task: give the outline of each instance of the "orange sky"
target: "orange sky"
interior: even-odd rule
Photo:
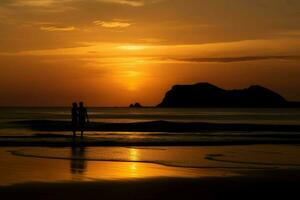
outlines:
[[[89,106],[126,106],[131,103],[138,101],[145,105],[157,105],[168,89],[175,84],[188,84],[198,82],[210,82],[226,89],[247,87],[252,84],[261,84],[283,94],[287,99],[300,101],[300,24],[300,1],[296,0],[185,0],[22,0],[5,0],[0,3],[0,106],[32,106],[67,105],[76,100],[84,100]]]

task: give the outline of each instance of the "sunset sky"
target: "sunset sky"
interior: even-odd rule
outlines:
[[[89,106],[126,106],[134,102],[139,102],[144,105],[155,105],[159,103],[168,89],[175,84],[189,84],[199,82],[209,82],[227,89],[247,87],[252,84],[260,84],[280,93],[289,100],[300,101],[300,0],[295,0],[0,0],[0,106],[59,106],[68,105],[74,101],[84,100]]]

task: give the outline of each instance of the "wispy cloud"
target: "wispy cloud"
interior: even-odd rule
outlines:
[[[115,20],[116,21],[105,21],[97,20],[93,22],[95,24],[101,26],[105,28],[125,28],[131,26],[131,23],[119,21]]]
[[[100,2],[112,3],[124,5],[130,6],[137,7],[143,6],[150,3],[155,3],[163,0],[97,0]]]
[[[41,11],[45,13],[50,13],[65,12],[71,10],[75,9],[74,8],[72,4],[75,0],[10,0],[6,5],[15,7],[16,8],[27,9],[31,11],[32,12]]]
[[[111,3],[114,3],[126,5],[138,7],[139,6],[143,6],[145,2],[140,0],[97,0],[99,1]]]
[[[41,30],[50,32],[59,31],[71,31],[75,30],[75,27],[73,26],[65,26],[49,25],[42,25],[40,28]]]
[[[285,36],[292,37],[299,37],[300,35],[300,30],[288,30],[286,31],[285,31],[277,33],[277,35]]]
[[[175,63],[224,63],[247,62],[274,60],[299,61],[300,59],[299,49],[300,40],[271,40],[269,41],[242,41],[230,43],[201,44],[181,45],[156,44],[142,43],[101,43],[97,42],[93,43],[78,43],[78,46],[68,47],[63,47],[54,49],[50,48],[49,49],[31,50],[19,51],[11,54],[24,55],[58,55],[62,56],[67,55],[81,55],[82,57],[89,56],[87,57],[93,56],[97,57],[101,56],[112,57],[124,57],[128,56],[143,57],[154,57],[162,62]],[[42,24],[38,27],[45,26],[43,31],[64,31],[73,30],[75,27],[67,27],[57,26],[50,24]],[[286,44],[287,48],[282,48],[282,44]],[[3,52],[6,56],[7,52]]]
[[[59,3],[62,3],[72,1],[70,0],[16,0],[12,1],[11,5],[18,6],[24,6],[39,7],[43,7],[52,6]]]
[[[193,62],[197,63],[208,62],[230,63],[233,62],[245,62],[249,61],[268,60],[300,60],[300,55],[296,55],[291,56],[253,56],[235,57],[213,57],[205,58],[201,57],[197,58],[167,58],[174,61],[185,62]]]
[[[145,43],[158,43],[164,41],[162,39],[154,38],[143,38],[139,40],[140,42]]]
[[[81,1],[79,0],[11,0],[11,2],[10,4],[14,6],[30,6],[35,7],[52,6],[56,4],[59,4],[68,2]],[[93,0],[99,2],[100,2],[117,4],[130,6],[137,7],[143,6],[147,4],[154,3],[161,1],[163,0]],[[85,0],[80,0],[83,1]]]

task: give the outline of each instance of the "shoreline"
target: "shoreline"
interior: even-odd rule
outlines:
[[[74,142],[71,138],[69,141],[47,141],[43,140],[37,141],[6,141],[0,140],[0,147],[70,147],[74,146],[95,147],[133,147],[131,146],[140,147],[149,147],[153,146],[157,147],[166,146],[174,147],[187,146],[228,146],[251,145],[300,145],[300,140],[274,141],[223,141],[221,142],[209,141],[185,142],[128,142],[106,141],[86,141],[82,142],[78,137],[78,141]]]
[[[182,133],[181,138],[174,141],[172,133],[169,139],[161,140],[159,132],[154,136],[159,139],[145,138],[146,137],[138,138],[130,138],[130,136],[135,135],[135,133],[120,139],[96,137],[90,136],[88,134],[82,139],[79,135],[74,139],[71,134],[59,134],[59,131],[54,133],[42,133],[26,136],[0,136],[0,147],[11,147],[15,146],[24,147],[70,147],[74,146],[95,147],[130,147],[134,146],[138,147],[161,146],[227,146],[250,145],[259,145],[263,144],[270,145],[300,145],[300,134],[290,135],[292,134],[281,134],[275,135],[271,134],[261,135],[242,134],[238,135],[208,135],[197,134],[196,136],[192,135],[192,137],[186,133]]]

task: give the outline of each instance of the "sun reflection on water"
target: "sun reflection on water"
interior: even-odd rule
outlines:
[[[136,177],[138,173],[138,168],[135,162],[133,161],[137,161],[139,160],[139,156],[138,151],[139,150],[131,148],[129,152],[129,160],[132,161],[129,167],[130,167],[130,173],[132,177]]]
[[[130,161],[138,161],[139,159],[139,154],[137,149],[130,149]]]

